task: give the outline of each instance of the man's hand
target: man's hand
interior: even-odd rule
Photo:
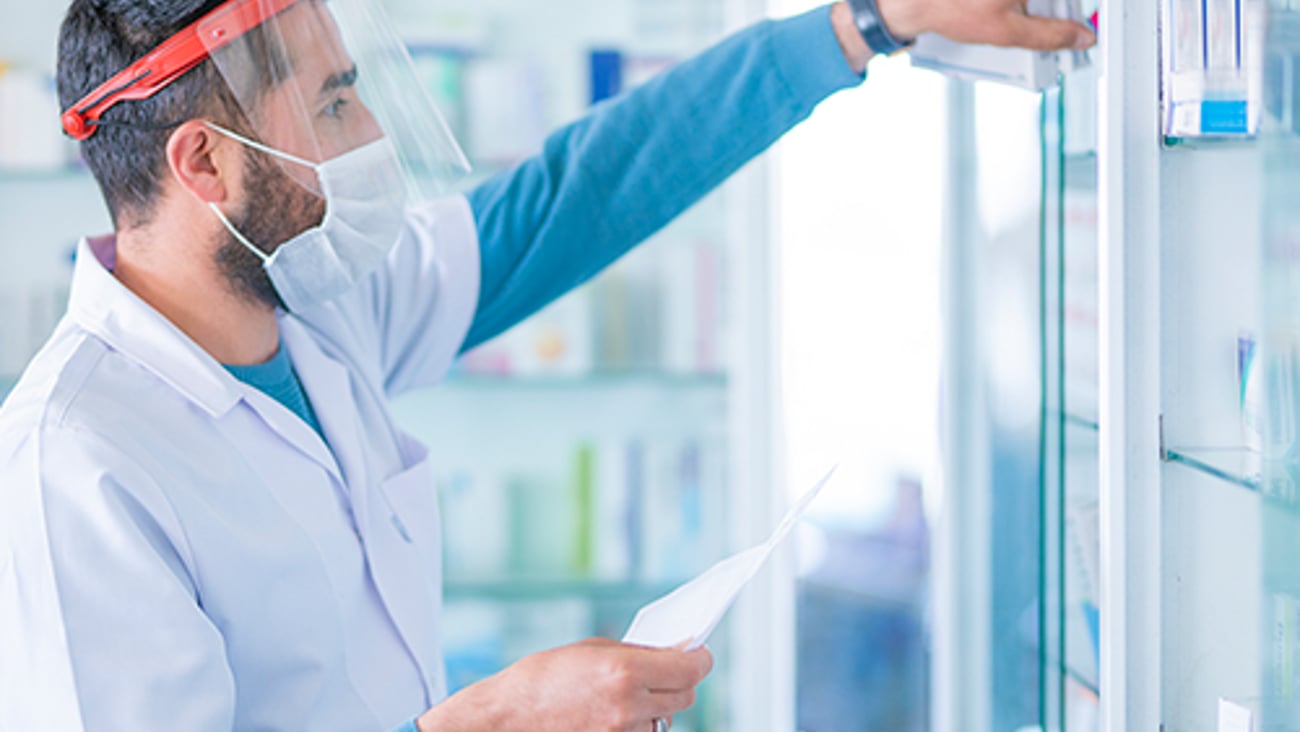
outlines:
[[[695,689],[712,669],[713,658],[706,649],[690,652],[644,649],[606,640],[594,639],[526,658],[501,673],[450,698],[417,720],[422,732],[651,732],[655,718],[668,719],[694,705]]]
[[[1027,15],[1027,0],[878,0],[878,6],[884,23],[897,38],[912,39],[923,33],[934,32],[958,42],[1022,48],[1045,51],[1064,50],[1086,50],[1096,44],[1096,38],[1090,28],[1068,20],[1043,18]]]

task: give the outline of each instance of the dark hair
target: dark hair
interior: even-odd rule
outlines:
[[[121,230],[149,223],[167,168],[164,149],[175,126],[187,120],[207,116],[237,127],[237,105],[210,60],[204,62],[148,100],[121,103],[109,109],[96,133],[82,144],[82,154],[99,185],[116,227]],[[62,25],[59,41],[57,81],[61,107],[67,109],[123,69],[220,4],[224,0],[73,0]]]

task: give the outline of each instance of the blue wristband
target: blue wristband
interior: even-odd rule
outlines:
[[[901,41],[885,25],[879,11],[877,0],[847,0],[852,10],[856,24],[868,46],[875,54],[887,56],[909,48],[915,41]]]

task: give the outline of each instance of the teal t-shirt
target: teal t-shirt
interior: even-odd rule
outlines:
[[[225,365],[226,370],[242,382],[259,390],[276,400],[299,417],[310,426],[325,440],[320,424],[293,366],[286,348],[281,343],[275,356],[267,363],[251,366],[235,366]]]

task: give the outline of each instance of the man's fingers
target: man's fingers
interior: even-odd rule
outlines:
[[[638,676],[647,680],[649,690],[657,692],[673,692],[693,689],[709,674],[713,666],[713,656],[707,649],[702,648],[691,652],[675,650],[647,650],[639,654],[638,663]]]
[[[1041,51],[1076,50],[1086,50],[1096,44],[1096,37],[1089,28],[1069,20],[1040,18],[1013,12],[1006,18],[1005,31],[992,41],[997,45],[1018,47]]]
[[[648,695],[645,700],[645,711],[653,719],[661,718],[669,721],[675,715],[685,712],[695,704],[696,698],[696,693],[693,689],[666,693],[653,693]]]

